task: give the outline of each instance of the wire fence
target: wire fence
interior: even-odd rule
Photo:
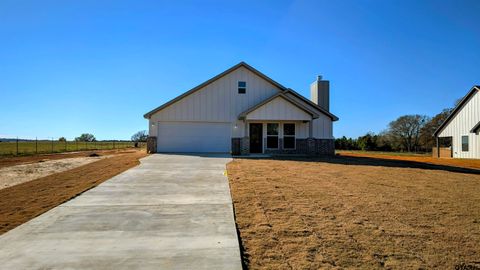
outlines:
[[[73,152],[77,151],[98,150],[109,150],[113,149],[138,148],[146,147],[146,142],[121,141],[117,140],[107,141],[94,141],[90,142],[80,141],[70,141],[48,140],[41,140],[37,139],[33,140],[11,140],[0,141],[0,155],[28,155],[52,153]]]

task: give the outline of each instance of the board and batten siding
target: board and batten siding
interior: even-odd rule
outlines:
[[[313,120],[313,130],[312,135],[314,138],[325,139],[334,139],[333,134],[333,123],[332,119],[324,114],[316,108],[308,104],[304,104],[307,106],[312,110],[318,114],[319,116],[318,118]],[[288,93],[287,96],[295,100],[300,103],[305,103],[301,99],[290,93]]]
[[[241,67],[234,71],[176,102],[151,116],[150,122],[156,123],[160,121],[194,121],[217,122],[228,122],[237,127],[233,128],[232,135],[240,137],[243,136],[243,126],[242,122],[237,120],[239,114],[282,90],[243,67]],[[238,81],[245,81],[247,85],[247,89],[246,94],[238,94]],[[156,136],[156,129],[150,126],[150,136]]]
[[[246,119],[249,120],[303,120],[307,121],[311,119],[311,115],[294,105],[288,101],[281,97],[277,97],[262,106],[247,114]]]
[[[438,135],[438,137],[452,137],[452,147],[453,157],[458,158],[480,158],[480,135],[471,132],[471,130],[480,120],[480,93],[477,91],[463,106],[444,128],[441,131]],[[465,152],[462,151],[462,136],[469,136],[469,151]]]
[[[194,122],[199,121],[217,123],[230,123],[232,129],[231,134],[232,137],[243,137],[245,133],[245,124],[242,120],[238,120],[239,114],[269,98],[281,91],[278,87],[265,80],[244,67],[239,68],[185,97],[175,102],[161,110],[151,115],[149,126],[149,136],[157,136],[159,122]],[[331,119],[319,111],[320,118],[313,120],[313,137],[320,138],[333,139]],[[300,136],[308,134],[307,130],[308,124],[297,122]],[[238,94],[238,81],[245,81],[247,85],[246,89],[246,94]],[[303,104],[304,102],[290,94],[288,95]],[[318,112],[318,110],[307,104],[313,111]]]

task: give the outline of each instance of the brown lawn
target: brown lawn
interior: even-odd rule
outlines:
[[[243,248],[243,260],[249,269],[288,269],[353,268],[372,269],[381,268],[404,269],[480,269],[480,170],[458,168],[459,162],[436,164],[429,164],[416,160],[402,161],[400,156],[393,159],[356,155],[317,159],[276,160],[272,159],[236,159],[227,165],[235,210],[236,220]]]
[[[147,155],[144,150],[122,150],[124,151],[104,152],[114,156],[81,166],[70,170],[57,173],[0,190],[0,234],[12,229],[25,222],[76,196],[81,193],[126,170],[139,164],[139,159]]]

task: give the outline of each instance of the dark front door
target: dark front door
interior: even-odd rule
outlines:
[[[250,141],[250,153],[262,153],[263,137],[263,125],[260,123],[250,123],[249,133]]]

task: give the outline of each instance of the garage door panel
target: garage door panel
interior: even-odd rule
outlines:
[[[158,152],[230,152],[231,136],[231,130],[230,123],[189,122],[160,122],[158,126],[157,148]]]

